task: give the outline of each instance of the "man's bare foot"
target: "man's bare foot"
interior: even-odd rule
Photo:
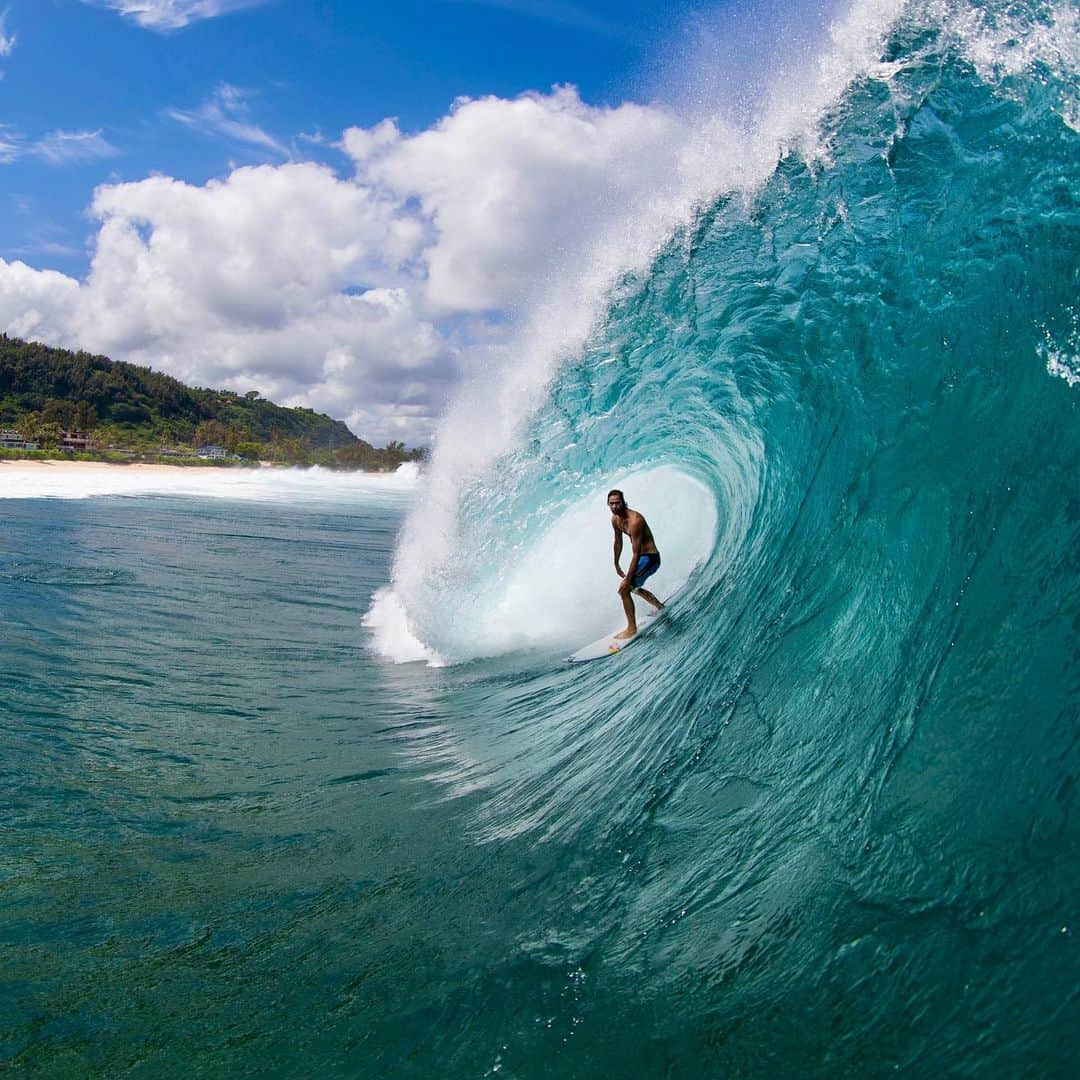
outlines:
[[[631,638],[636,635],[637,631],[636,627],[628,627],[625,629],[615,634],[614,637],[617,640],[623,640]]]

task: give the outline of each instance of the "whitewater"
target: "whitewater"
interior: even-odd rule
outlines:
[[[375,479],[314,473],[192,478],[183,492],[113,470],[89,499],[71,482],[3,491],[0,773],[11,809],[3,865],[12,962],[0,998],[0,1061],[37,1073],[478,1076],[1070,1075],[1080,1029],[1078,776],[1080,772],[1080,29],[1071,3],[868,0],[835,13],[812,42],[779,40],[777,69],[749,112],[700,101],[686,152],[651,196],[611,211],[518,317],[496,364],[477,364],[440,427],[425,471]],[[632,650],[591,665],[565,665],[566,652],[616,625],[619,613],[605,495],[616,486],[648,517],[665,561],[649,588],[673,599],[663,622]]]

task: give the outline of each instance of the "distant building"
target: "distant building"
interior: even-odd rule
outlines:
[[[61,436],[61,449],[66,451],[75,452],[82,452],[88,450],[89,438],[87,432],[73,431],[62,431]]]
[[[197,449],[197,456],[202,459],[223,460],[229,457],[228,451],[223,446],[212,444],[202,446]]]
[[[0,448],[5,449],[16,449],[35,450],[38,448],[36,442],[30,442],[26,441],[21,433],[17,431],[8,429],[0,429]]]

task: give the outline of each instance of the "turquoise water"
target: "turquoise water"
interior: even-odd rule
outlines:
[[[453,438],[443,437],[426,488],[239,501],[198,495],[4,500],[0,532],[0,766],[4,790],[0,1055],[29,1074],[356,1075],[1068,1075],[1078,1050],[1080,553],[1080,168],[1074,7],[1058,5],[913,5],[888,34],[882,57],[819,120],[818,154],[785,154],[762,187],[718,196],[667,243],[648,270],[623,280],[589,342],[560,366],[516,442],[484,471],[448,485]],[[594,618],[590,576],[559,593],[561,577],[592,557],[592,510],[604,545],[603,495],[616,477],[648,515],[666,559],[656,590],[682,587],[657,631],[616,659],[572,669],[559,662]],[[417,566],[410,533],[451,502],[457,518],[453,566]],[[408,633],[449,666],[388,662],[402,640],[376,599],[391,583]],[[605,546],[595,596],[616,602]],[[544,556],[542,597],[528,575]]]

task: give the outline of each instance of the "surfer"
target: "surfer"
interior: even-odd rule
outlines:
[[[628,507],[621,490],[614,489],[608,493],[607,502],[614,532],[614,557],[615,569],[621,580],[617,591],[622,599],[627,621],[627,627],[613,636],[617,639],[629,639],[637,633],[635,608],[631,592],[635,593],[659,610],[664,606],[652,593],[642,587],[647,579],[659,569],[661,561],[650,527],[642,514]],[[632,549],[628,571],[624,576],[621,566],[621,559],[624,533],[630,538]]]

